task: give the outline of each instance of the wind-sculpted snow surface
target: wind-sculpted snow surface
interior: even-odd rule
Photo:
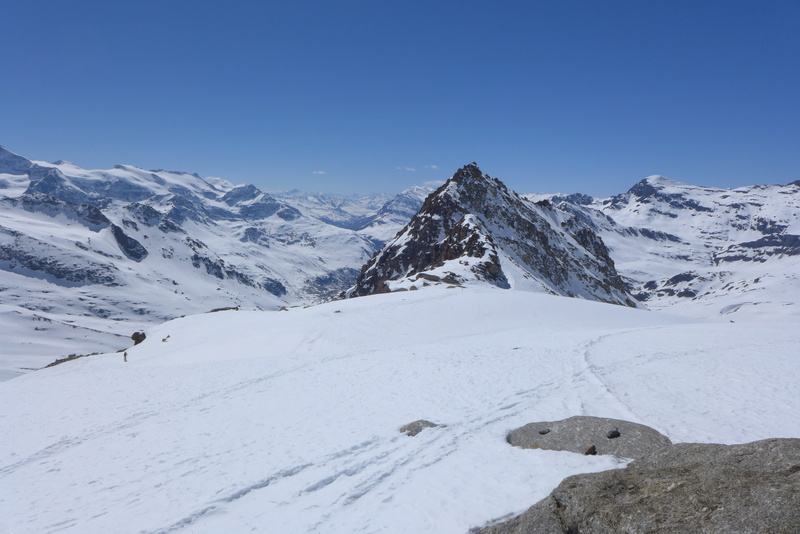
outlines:
[[[519,449],[506,443],[507,432],[532,421],[556,421],[575,415],[593,415],[647,424],[677,442],[742,443],[772,437],[800,436],[800,378],[796,360],[800,332],[789,324],[711,323],[577,299],[495,289],[435,289],[387,294],[271,312],[227,311],[178,319],[148,329],[146,341],[128,350],[127,361],[115,353],[84,358],[0,383],[0,488],[0,531],[17,533],[315,532],[324,533],[423,532],[460,534],[521,512],[551,492],[567,475],[623,467],[627,461],[563,452]],[[412,438],[398,431],[404,424],[422,419],[437,423]]]

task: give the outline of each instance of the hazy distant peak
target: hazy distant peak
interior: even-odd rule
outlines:
[[[640,198],[644,198],[649,197],[662,190],[673,187],[686,187],[687,184],[675,181],[660,175],[650,175],[633,186],[628,192],[628,193]]]
[[[26,174],[33,164],[31,161],[0,146],[0,173],[17,175]]]
[[[240,186],[235,185],[231,182],[223,178],[210,176],[203,179],[208,183],[217,189],[226,192]]]

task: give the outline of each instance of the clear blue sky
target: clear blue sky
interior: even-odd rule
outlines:
[[[741,1],[378,1],[161,1],[110,2],[25,0],[5,3],[1,18],[0,144],[29,158],[45,160],[67,159],[85,168],[107,168],[116,163],[189,171],[266,188],[342,192],[396,192],[412,184],[449,177],[459,166],[472,161],[520,192],[582,192],[603,196],[623,191],[649,173],[695,184],[723,187],[800,180],[800,0]]]

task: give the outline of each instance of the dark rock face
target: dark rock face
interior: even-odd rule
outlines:
[[[620,533],[635,534],[654,533],[667,534],[800,533],[800,439],[769,439],[742,445],[680,444],[663,448],[623,469],[568,477],[546,498],[521,515],[503,523],[479,531],[483,534],[593,534]]]
[[[324,297],[332,297],[341,292],[341,288],[351,286],[355,281],[359,272],[358,270],[351,268],[341,268],[332,271],[326,275],[314,277],[306,280],[305,286],[309,292],[313,292]]]
[[[792,234],[769,234],[754,241],[741,243],[731,246],[724,250],[714,254],[712,260],[715,265],[725,262],[747,261],[764,262],[772,256],[795,256],[800,255],[800,236]]]
[[[507,437],[509,444],[523,448],[567,451],[583,454],[592,449],[592,454],[604,454],[630,458],[640,458],[672,443],[669,438],[647,426],[622,420],[587,416],[574,416],[564,420],[552,422],[531,423],[511,432]]]
[[[556,195],[551,198],[551,202],[554,204],[558,204],[562,202],[565,202],[578,205],[590,205],[595,200],[592,196],[581,193],[574,193],[564,196]]]
[[[416,279],[420,274],[443,266],[454,259],[467,267],[470,278],[505,288],[509,287],[508,268],[520,272],[524,278],[537,280],[549,293],[588,298],[612,303],[635,306],[634,300],[627,292],[602,241],[588,225],[547,203],[535,204],[524,200],[498,180],[484,175],[474,163],[462,168],[441,187],[426,198],[420,210],[402,231],[363,267],[354,287],[346,296],[359,296],[390,291],[388,282],[405,278]]]
[[[663,186],[653,182],[648,177],[634,185],[627,193],[615,196],[610,199],[611,206],[626,204],[631,197],[635,198],[639,202],[645,204],[649,204],[660,201],[675,209],[703,212],[713,212],[713,208],[701,204],[693,199],[687,198],[680,194],[663,192]]]
[[[128,258],[138,262],[142,261],[148,254],[147,250],[142,246],[140,242],[126,234],[123,229],[113,223],[111,227],[114,237],[121,250]]]
[[[145,332],[137,331],[139,332],[135,332],[131,335],[131,339],[134,341],[134,345],[138,345],[146,339],[146,335]]]
[[[260,190],[253,185],[244,185],[242,186],[238,186],[226,193],[221,199],[225,203],[230,206],[234,206],[236,203],[244,201],[252,200],[262,193]]]
[[[0,245],[0,269],[11,271],[30,277],[43,279],[55,284],[71,287],[93,284],[100,284],[113,287],[120,285],[117,275],[119,270],[114,265],[95,263],[73,253],[67,253],[52,245],[20,234],[15,236],[13,244]]]
[[[93,232],[97,232],[108,227],[112,223],[96,206],[75,204],[58,199],[48,194],[35,192],[33,193],[26,193],[17,198],[0,200],[0,205],[5,204],[15,207],[19,207],[29,212],[39,212],[52,217],[63,215],[83,225]]]

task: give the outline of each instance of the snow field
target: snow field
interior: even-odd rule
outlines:
[[[147,330],[147,341],[129,350],[126,364],[119,353],[90,357],[0,383],[0,532],[288,532],[460,532],[523,510],[547,494],[567,475],[624,466],[625,459],[513,448],[504,441],[508,431],[529,422],[560,419],[579,414],[622,418],[652,426],[676,441],[739,443],[770,437],[800,437],[800,396],[797,364],[799,332],[788,323],[714,323],[586,301],[518,291],[429,288],[420,291],[367,297],[280,312],[221,312],[178,319]],[[399,427],[420,418],[447,426],[426,429],[414,438],[398,433]]]

